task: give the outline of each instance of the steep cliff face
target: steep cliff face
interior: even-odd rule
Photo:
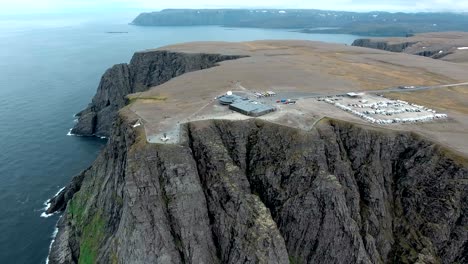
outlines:
[[[66,209],[59,223],[59,232],[50,252],[50,263],[416,263],[464,263],[468,261],[468,170],[465,160],[413,134],[379,131],[339,121],[324,120],[309,132],[255,120],[245,121],[206,121],[190,123],[183,130],[185,141],[182,145],[147,144],[141,128],[134,130],[124,119],[118,118],[109,143],[93,165],[79,176],[54,202],[54,209]]]
[[[84,110],[77,114],[79,118],[78,122],[72,130],[73,134],[88,136],[101,136],[108,137],[118,110],[125,105],[125,96],[132,93],[147,91],[150,87],[158,85],[168,81],[173,78],[188,72],[205,69],[216,66],[218,62],[240,58],[242,56],[234,56],[214,54],[193,54],[162,51],[146,51],[136,53],[129,64],[118,64],[106,71],[102,78],[96,93],[90,105]]]
[[[420,43],[420,41],[401,41],[398,43],[394,43],[390,44],[391,41],[384,40],[370,39],[356,39],[352,44],[352,46],[364,47],[368,48],[377,49],[393,52],[401,52],[409,54],[421,56],[428,57],[435,59],[441,59],[453,53],[453,46],[449,45],[437,44],[427,44],[428,47],[424,47]]]
[[[352,44],[352,46],[366,47],[369,48],[384,50],[394,52],[402,52],[409,47],[417,43],[415,42],[406,42],[400,43],[390,44],[386,41],[381,41],[369,39],[356,39]]]

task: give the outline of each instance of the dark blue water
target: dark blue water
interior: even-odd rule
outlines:
[[[265,39],[307,39],[350,44],[357,37],[349,35],[315,35],[290,32],[283,30],[239,29],[227,29],[219,27],[169,27],[151,28],[126,25],[131,16],[107,18],[85,16],[55,17],[0,18],[0,263],[41,263],[45,261],[58,215],[41,219],[45,201],[70,181],[71,177],[90,165],[106,142],[98,139],[65,136],[73,125],[73,115],[86,106],[94,94],[102,73],[113,64],[127,62],[135,51],[181,42],[209,40],[224,41],[239,41]],[[125,31],[129,34],[108,34],[109,31]]]

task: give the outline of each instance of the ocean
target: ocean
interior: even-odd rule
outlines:
[[[70,181],[72,177],[92,164],[106,140],[93,138],[66,136],[74,122],[74,114],[85,108],[96,91],[100,78],[106,69],[117,63],[128,62],[135,51],[159,47],[175,43],[195,41],[242,41],[266,39],[301,39],[350,44],[357,36],[349,35],[305,34],[284,30],[211,27],[138,27],[127,24],[137,14],[89,15],[75,15],[33,16],[18,16],[0,17],[0,263],[45,263],[58,215],[42,217],[46,201]],[[128,32],[114,34],[108,32]]]

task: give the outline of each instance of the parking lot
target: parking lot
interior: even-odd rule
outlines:
[[[317,101],[323,101],[336,107],[359,117],[371,123],[382,124],[407,123],[427,122],[439,119],[443,119],[447,118],[447,115],[442,113],[438,113],[434,110],[421,105],[414,104],[400,100],[392,100],[381,96],[369,94],[361,94],[349,93],[351,94],[340,96],[334,96],[318,98]]]

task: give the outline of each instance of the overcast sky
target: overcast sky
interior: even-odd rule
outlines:
[[[468,12],[468,0],[324,0],[223,0],[174,0],[170,1],[146,0],[0,0],[1,13],[35,13],[96,11],[132,9],[145,11],[148,10],[158,10],[166,8],[277,8],[304,8],[338,10],[361,11],[404,11],[408,12],[415,11],[445,11]]]

